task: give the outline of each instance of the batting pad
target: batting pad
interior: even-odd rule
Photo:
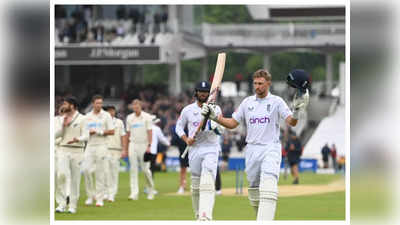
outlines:
[[[251,187],[249,188],[248,189],[248,198],[250,202],[250,204],[255,210],[257,214],[258,211],[260,196],[259,187]]]
[[[260,198],[259,207],[257,215],[257,220],[273,220],[274,218],[276,207],[276,203],[278,196],[277,178],[274,176],[263,176],[261,181],[260,184],[260,188],[259,192],[260,194]]]
[[[191,188],[192,194],[192,206],[195,214],[195,218],[198,219],[199,215],[199,203],[200,185],[200,177],[196,176],[192,176]]]
[[[199,209],[199,213],[200,219],[204,219],[211,220],[212,218],[212,214],[215,196],[215,186],[214,179],[212,173],[208,171],[204,171],[201,175],[200,180],[200,196]]]

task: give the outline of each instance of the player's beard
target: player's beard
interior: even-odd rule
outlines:
[[[198,94],[197,98],[200,103],[205,103],[207,101],[208,95],[206,95],[206,96],[202,98],[198,93],[197,96]]]

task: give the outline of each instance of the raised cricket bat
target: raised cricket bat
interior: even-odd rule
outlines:
[[[209,96],[207,100],[207,104],[210,103],[216,103],[216,99],[218,94],[218,92],[220,89],[222,79],[224,71],[226,58],[226,54],[222,52],[218,54],[217,62],[213,79],[209,94]],[[193,137],[197,137],[196,136],[200,131],[205,129],[206,123],[207,125],[208,116],[204,116]],[[188,152],[189,148],[189,146],[187,146],[184,152],[181,157],[184,158]]]

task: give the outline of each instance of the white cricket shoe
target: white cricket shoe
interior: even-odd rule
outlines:
[[[219,190],[214,193],[217,195],[222,195],[222,191],[220,190]]]
[[[149,193],[147,196],[148,201],[149,200],[153,200],[154,198],[154,194],[153,193]]]
[[[85,205],[92,205],[93,203],[93,198],[89,198],[85,201]]]
[[[69,208],[68,213],[75,214],[76,213],[76,209],[74,208]]]
[[[60,205],[55,209],[56,213],[62,213],[66,211],[66,207],[60,206]]]
[[[114,197],[110,196],[109,196],[107,200],[110,202],[114,202],[115,201]]]
[[[136,194],[131,194],[128,198],[128,200],[138,200],[138,198],[139,198],[137,194],[135,195]]]
[[[158,193],[158,191],[154,189],[153,192],[154,195],[157,195]]]
[[[177,192],[177,194],[184,194],[184,187],[180,186]]]
[[[104,206],[104,204],[102,200],[100,201],[96,201],[96,207],[100,207]]]

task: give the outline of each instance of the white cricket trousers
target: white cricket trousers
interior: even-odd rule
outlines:
[[[192,206],[195,214],[195,218],[199,219],[200,217],[205,218],[208,220],[212,219],[213,210],[215,199],[215,180],[217,171],[219,150],[220,149],[218,145],[214,146],[194,146],[190,148],[189,153],[189,165],[191,172],[192,186],[191,184],[192,196]]]
[[[139,165],[146,178],[147,187],[152,191],[154,187],[154,183],[152,177],[152,175],[150,169],[150,161],[146,162],[144,162],[144,154],[146,150],[147,146],[147,144],[138,144],[130,142],[129,146],[129,150],[130,172],[130,179],[131,195],[137,195],[139,194],[139,190],[138,177]]]
[[[98,201],[103,201],[106,192],[105,179],[106,158],[108,149],[106,145],[87,145],[84,155],[83,171],[85,179],[87,197],[95,199]]]
[[[109,198],[114,198],[117,193],[118,189],[119,175],[120,164],[121,150],[114,149],[108,149],[106,161],[106,190],[107,188],[106,196],[107,194]]]
[[[61,206],[65,208],[67,204],[66,199],[68,194],[68,190],[70,190],[70,200],[69,207],[75,209],[77,208],[77,203],[79,198],[80,182],[81,178],[80,167],[84,157],[83,148],[75,147],[70,147],[60,146],[57,151],[56,180],[56,202]],[[70,182],[67,180],[70,179]]]

